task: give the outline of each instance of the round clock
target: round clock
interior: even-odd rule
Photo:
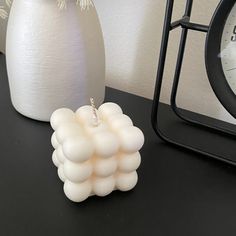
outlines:
[[[218,99],[228,112],[236,118],[236,4],[235,0],[221,0],[214,14],[210,24],[209,29],[206,40],[205,59],[207,72],[210,83]]]

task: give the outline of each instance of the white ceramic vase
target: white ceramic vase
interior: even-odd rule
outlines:
[[[8,24],[6,46],[6,57],[11,97],[13,105],[17,111],[26,116],[37,120],[48,121],[53,111],[62,107],[67,107],[75,110],[79,107],[89,103],[89,98],[93,97],[97,106],[103,102],[105,90],[105,53],[102,32],[96,10],[93,6],[89,11],[81,11],[79,7],[75,5],[76,0],[68,0],[66,9],[59,10],[56,0],[18,0],[13,2],[9,18]]]

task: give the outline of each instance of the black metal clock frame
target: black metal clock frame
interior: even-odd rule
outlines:
[[[151,120],[153,128],[156,134],[163,140],[173,145],[187,149],[207,156],[224,162],[232,165],[236,166],[236,162],[219,155],[203,150],[199,148],[182,143],[175,140],[163,133],[163,132],[159,126],[158,119],[160,97],[162,86],[164,72],[168,45],[170,32],[178,27],[182,27],[182,31],[180,41],[179,48],[176,65],[172,88],[170,101],[171,107],[174,113],[181,119],[195,126],[206,128],[210,130],[215,130],[221,133],[228,134],[236,137],[236,133],[228,129],[207,124],[189,117],[183,114],[178,106],[176,101],[180,78],[184,55],[188,32],[189,30],[200,31],[198,32],[208,33],[210,27],[206,25],[199,24],[190,22],[191,12],[192,12],[193,0],[186,0],[185,12],[183,16],[180,20],[173,22],[171,21],[172,17],[174,4],[174,0],[167,0],[164,23],[162,39],[158,66],[155,89],[152,110],[152,115]]]

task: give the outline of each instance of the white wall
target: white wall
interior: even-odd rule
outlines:
[[[101,20],[105,41],[107,61],[107,85],[115,88],[152,99],[154,87],[163,22],[165,6],[166,0],[93,0],[96,6]],[[190,110],[194,110],[204,114],[233,122],[234,120],[224,109],[217,100],[211,89],[206,76],[204,61],[204,46],[205,34],[196,32],[189,34],[189,42],[187,46],[187,52],[183,69],[178,100],[178,104],[182,107]],[[177,30],[171,34],[171,41],[169,47],[165,77],[163,88],[162,101],[168,103],[173,74],[174,64],[175,63],[180,32],[181,31]],[[193,15],[193,20],[207,25],[219,0],[199,0],[194,2]],[[174,19],[181,18],[186,0],[176,0],[175,4]],[[4,44],[4,23],[0,20],[0,51]]]
[[[107,58],[107,85],[116,88],[149,98],[153,97],[154,84],[162,31],[165,6],[166,0],[94,0],[96,6],[100,17],[104,33]],[[181,79],[178,102],[181,107],[191,110],[194,110],[207,115],[230,121],[235,121],[224,109],[220,104],[213,93],[206,76],[204,60],[204,46],[205,34],[197,32],[189,33],[189,42],[187,46],[187,52],[183,69],[183,75]],[[169,46],[167,65],[165,73],[165,81],[163,87],[162,101],[168,103],[173,74],[174,64],[175,63],[180,32],[178,31],[171,33],[171,42]],[[204,24],[208,24],[219,0],[200,0],[194,1],[193,16],[192,20]],[[180,18],[183,14],[185,0],[176,0],[175,4],[174,19]]]

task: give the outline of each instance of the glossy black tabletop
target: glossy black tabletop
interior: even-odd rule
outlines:
[[[151,101],[146,99],[113,89],[107,87],[106,96],[106,101],[112,101],[120,104],[126,114],[130,116],[136,125],[142,129],[146,139],[144,147],[141,151],[142,163],[138,171],[139,181],[134,190],[124,193],[117,191],[104,198],[92,197],[82,203],[78,204],[69,201],[63,193],[62,184],[57,175],[57,171],[52,162],[51,157],[53,150],[50,143],[52,131],[49,124],[31,120],[18,114],[11,105],[4,56],[0,54],[0,191],[0,236],[57,236],[86,235],[91,236],[96,235],[107,236],[115,235],[194,236],[223,236],[236,235],[236,168],[168,145],[162,142],[153,132],[150,121]],[[168,106],[162,104],[165,119],[168,118]],[[209,138],[208,145],[214,145]],[[231,149],[235,149],[233,143]]]

